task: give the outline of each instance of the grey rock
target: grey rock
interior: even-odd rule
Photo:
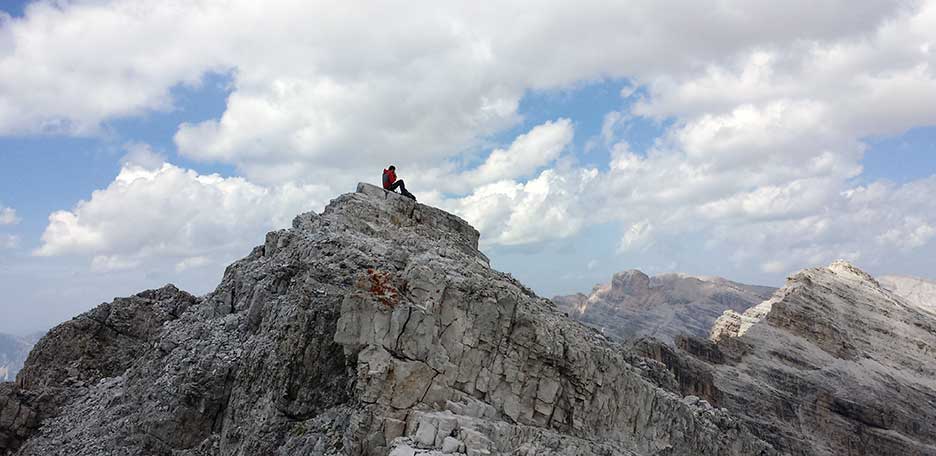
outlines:
[[[558,307],[572,318],[594,327],[612,337],[627,341],[645,337],[652,337],[672,344],[679,335],[684,334],[702,337],[707,335],[712,324],[725,310],[741,311],[768,298],[777,289],[769,287],[742,284],[717,277],[698,277],[675,273],[663,274],[651,277],[638,270],[631,270],[614,274],[610,283],[596,286],[588,296],[582,293],[552,298]]]
[[[25,389],[38,390],[57,387],[64,383],[81,382],[91,384],[103,378],[112,377],[123,372],[140,356],[151,348],[151,343],[166,321],[174,319],[194,302],[196,298],[169,285],[158,290],[149,290],[129,298],[118,298],[114,302],[102,304],[94,309],[54,328],[36,344],[30,353],[25,365],[17,379],[17,384]]]
[[[716,408],[723,408],[740,418],[760,437],[787,454],[804,455],[936,455],[936,316],[882,287],[875,279],[849,263],[838,261],[828,267],[803,270],[788,279],[788,283],[769,300],[740,314],[729,311],[714,325],[710,340],[689,338],[678,340],[676,350],[648,340],[636,347],[646,355],[667,365],[678,378],[680,386],[695,385]]]
[[[450,436],[446,436],[443,440],[441,450],[443,454],[452,454],[462,452],[462,449],[464,449],[464,444],[456,438]]]
[[[648,360],[563,315],[552,302],[538,297],[510,276],[493,270],[478,248],[479,233],[458,217],[363,183],[356,192],[335,198],[322,213],[298,215],[292,228],[269,233],[261,246],[227,268],[218,289],[199,299],[169,286],[105,304],[52,330],[34,349],[16,383],[0,388],[0,454],[35,455],[421,455],[771,455],[777,452],[739,420],[700,401],[683,401],[676,378],[660,361]]]

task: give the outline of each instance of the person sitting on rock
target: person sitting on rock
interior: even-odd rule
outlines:
[[[395,172],[395,165],[391,165],[385,170],[384,169],[382,178],[383,182],[383,189],[390,191],[395,191],[398,187],[402,195],[410,198],[415,201],[415,196],[409,192],[406,188],[403,180],[397,180]]]

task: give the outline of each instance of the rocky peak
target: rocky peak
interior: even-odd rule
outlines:
[[[331,202],[325,209],[323,216],[339,220],[366,234],[379,234],[392,237],[398,236],[400,230],[421,235],[423,240],[465,246],[477,252],[480,233],[462,219],[457,216],[433,207],[420,204],[395,192],[387,191],[380,187],[365,183],[359,183],[356,192],[340,196]]]
[[[615,273],[611,279],[610,294],[616,296],[636,294],[644,294],[650,289],[650,277],[639,270],[632,269],[626,271]]]
[[[880,284],[872,276],[845,260],[840,259],[833,262],[826,268],[833,273],[849,278],[858,282],[864,282],[870,285],[880,287]]]
[[[249,255],[229,266],[216,290],[198,298],[170,285],[104,304],[54,328],[33,350],[17,383],[0,383],[0,454],[211,456],[251,454],[320,456],[641,455],[936,455],[936,317],[885,289],[854,266],[838,263],[797,273],[769,301],[739,315],[736,326],[715,341],[678,335],[672,347],[647,338],[626,347],[567,317],[550,301],[540,298],[509,275],[493,270],[477,247],[478,233],[459,217],[362,183],[357,192],[337,197],[322,213],[297,216],[291,228],[272,232]],[[648,290],[638,305],[653,309],[700,308],[753,299],[763,288],[670,275],[656,282],[631,272],[615,278],[621,290]],[[627,303],[596,299],[591,308],[626,309]],[[665,311],[663,325],[679,320]],[[701,295],[704,307],[692,307]]]
[[[648,341],[639,348],[648,355],[665,363],[676,375],[684,392],[703,392],[717,406],[733,411],[755,426],[757,434],[786,453],[826,455],[851,454],[881,455],[936,454],[936,359],[936,317],[887,290],[866,273],[850,263],[838,261],[829,266],[802,270],[788,279],[787,284],[770,299],[741,313],[727,311],[714,325],[710,341],[685,337],[677,343],[677,351],[658,348]]]
[[[880,317],[896,317],[895,311],[902,315],[907,323],[918,316],[917,309],[910,308],[899,298],[884,288],[870,275],[846,261],[838,260],[827,267],[811,268],[798,272],[789,278],[785,287],[779,290],[771,299],[749,309],[740,315],[728,310],[715,324],[710,338],[716,341],[724,337],[741,337],[754,326],[768,324],[774,327],[780,327],[812,342],[834,356],[852,358],[860,356],[862,350],[872,350],[871,346],[862,346],[852,335],[863,335],[866,321],[875,320],[883,324]],[[823,289],[840,290],[840,295],[824,296]],[[791,305],[791,303],[801,304],[805,300],[816,301],[815,305]],[[859,296],[863,299],[843,299],[848,296]]]
[[[355,192],[337,197],[321,214],[307,213],[295,218],[292,228],[272,232],[248,256],[230,265],[216,290],[199,299],[170,286],[109,302],[53,329],[32,352],[18,384],[0,383],[0,454],[34,455],[55,454],[86,455],[108,454],[186,456],[252,454],[431,456],[505,454],[534,455],[770,455],[776,452],[735,417],[696,397],[682,398],[675,377],[659,363],[644,359],[588,328],[564,317],[550,301],[542,299],[508,275],[491,269],[485,256],[477,250],[478,232],[456,216],[362,183]]]

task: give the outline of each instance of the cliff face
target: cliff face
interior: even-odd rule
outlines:
[[[589,295],[579,294],[554,297],[553,301],[572,318],[599,329],[604,333],[621,340],[628,340],[647,335],[671,344],[681,334],[705,336],[716,319],[727,309],[741,311],[766,299],[774,292],[775,288],[742,284],[715,277],[711,278],[694,277],[680,274],[666,274],[650,277],[637,269],[615,274],[609,284],[596,286]]]
[[[269,233],[264,244],[228,268],[217,290],[200,299],[170,286],[104,304],[53,329],[34,349],[15,383],[0,383],[0,454],[139,455],[410,455],[417,454],[624,455],[768,455],[777,453],[736,417],[694,397],[683,398],[677,378],[660,363],[639,356],[562,315],[551,302],[538,297],[508,275],[493,270],[477,248],[478,233],[458,217],[362,183],[357,192],[336,198],[322,213],[297,216],[292,228]]]
[[[782,451],[799,455],[936,455],[936,316],[886,289],[868,274],[845,262],[837,262],[828,267],[800,271],[769,300],[740,314],[729,310],[715,323],[709,340],[679,337],[676,351],[653,341],[642,341],[638,346],[646,355],[664,362],[676,375],[684,391],[694,391],[743,418],[758,435]]]

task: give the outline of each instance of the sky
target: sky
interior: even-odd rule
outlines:
[[[634,267],[652,274],[676,271],[777,286],[792,272],[844,258],[874,274],[936,276],[936,1],[658,0],[553,2],[507,1],[493,3],[204,0],[66,0],[26,2],[2,0],[0,14],[0,331],[21,334],[47,328],[105,301],[171,282],[198,295],[212,291],[227,264],[247,254],[271,230],[287,227],[298,213],[317,210],[361,181],[379,182],[380,171],[391,162],[420,201],[461,215],[482,233],[481,247],[496,268],[511,273],[543,296],[587,291],[616,272]]]

